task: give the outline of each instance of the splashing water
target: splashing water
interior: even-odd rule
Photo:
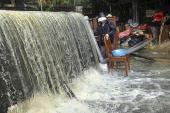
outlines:
[[[98,62],[96,51],[91,40],[88,27],[82,15],[77,13],[66,13],[32,12],[5,11],[4,11],[0,11],[0,90],[0,110],[21,101],[29,98],[37,93],[52,94],[59,94],[64,91],[69,97],[74,97],[74,95],[69,88],[68,83],[70,82],[84,71],[91,67],[97,66]]]
[[[141,62],[137,60],[134,60],[132,69],[127,78],[121,75],[122,73],[117,72],[113,71],[111,75],[106,72],[106,65],[101,65],[102,71],[99,72],[95,69],[90,69],[84,72],[83,76],[77,77],[79,78],[74,79],[72,83],[70,83],[70,87],[76,95],[78,100],[74,99],[70,99],[63,97],[56,96],[56,97],[49,96],[46,103],[40,102],[45,98],[42,96],[43,99],[38,99],[40,98],[35,97],[39,102],[41,106],[35,107],[28,109],[23,108],[25,113],[35,113],[33,112],[39,113],[42,109],[47,112],[40,112],[43,113],[169,113],[170,111],[170,95],[169,97],[170,91],[170,67],[169,69],[170,64],[164,64],[145,62]],[[27,106],[34,105],[30,99],[30,102]],[[18,109],[21,109],[20,106],[17,106]],[[54,98],[51,101],[50,98]],[[15,113],[15,112],[8,112],[11,113]],[[50,104],[47,102],[50,101]],[[16,112],[16,113],[20,113],[21,112]]]
[[[10,106],[7,113],[170,113],[170,108],[170,64],[160,64],[135,60],[132,64],[133,64],[132,70],[127,77],[122,76],[122,73],[113,71],[110,75],[106,71],[106,65],[101,65],[102,71],[96,70],[96,66],[98,63],[96,52],[90,37],[89,32],[82,15],[75,13],[64,13],[32,12],[15,12],[1,11],[0,14],[0,71],[0,111],[3,107]],[[69,98],[68,95],[73,96],[69,89],[74,92],[76,98]]]

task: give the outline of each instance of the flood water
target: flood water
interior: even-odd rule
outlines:
[[[100,64],[101,70],[102,71],[98,71],[94,69],[91,69],[85,72],[83,76],[74,80],[70,86],[72,90],[76,95],[77,99],[69,99],[63,96],[54,95],[49,96],[41,94],[36,96],[30,100],[24,103],[11,107],[9,111],[11,113],[19,113],[23,112],[28,113],[170,113],[170,63],[155,62],[151,62],[143,59],[136,58],[131,61],[131,70],[128,77],[124,77],[121,72],[116,72],[114,71],[110,74],[107,73],[106,65]]]
[[[65,13],[59,12],[57,13],[41,12],[0,11],[0,16],[0,92],[0,113],[6,113],[6,109],[9,105],[8,113],[170,113],[170,98],[169,94],[170,78],[170,71],[169,67],[170,65],[164,62],[165,64],[149,62],[139,58],[131,61],[131,71],[128,77],[124,77],[122,71],[109,73],[107,72],[106,65],[100,65],[101,69],[97,70],[98,60],[96,50],[93,43],[92,36],[89,24],[82,14],[74,13]]]

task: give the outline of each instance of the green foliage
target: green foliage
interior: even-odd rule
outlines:
[[[73,6],[78,5],[82,5],[88,7],[90,7],[92,3],[92,0],[25,0],[26,3],[35,4],[37,4],[40,9],[43,10],[52,11],[55,6],[64,5],[69,5],[67,6],[71,5],[71,6],[75,5]]]
[[[37,0],[38,4],[42,4],[46,6],[53,5],[62,5],[60,4],[74,5],[81,4],[82,5],[87,4],[91,1],[89,0]],[[31,1],[33,0],[29,0]]]
[[[90,6],[91,2],[90,0],[24,0],[26,1],[30,3],[30,2],[35,3],[37,3],[39,6],[39,8],[44,8],[49,11],[52,11],[55,6],[58,5],[82,5],[88,7]]]

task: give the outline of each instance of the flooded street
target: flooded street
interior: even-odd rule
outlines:
[[[78,91],[74,90],[75,93],[80,100],[84,100],[89,106],[91,109],[95,109],[97,111],[94,113],[100,113],[99,111],[102,110],[101,113],[104,113],[102,112],[109,113],[169,113],[170,111],[170,64],[166,63],[163,64],[161,63],[148,62],[148,61],[141,59],[136,59],[131,62],[132,64],[132,69],[128,77],[124,77],[119,73],[113,72],[112,75],[108,75],[107,72],[103,71],[103,74],[99,74],[96,72],[97,73],[91,75],[87,75],[82,81],[84,81],[83,83],[81,82],[79,86],[77,83],[78,89]]]
[[[52,96],[36,95],[32,99],[17,106],[9,108],[12,110],[7,113],[24,113],[22,112],[29,113],[170,113],[170,64],[166,63],[151,62],[143,59],[136,58],[136,59],[131,60],[131,70],[128,77],[124,77],[121,72],[117,72],[113,71],[112,74],[108,74],[107,71],[106,65],[100,64],[101,72],[94,69],[90,69],[87,71],[80,77],[74,80],[70,87],[75,94],[78,99],[69,99],[68,97],[55,95]],[[16,108],[15,111],[11,109]]]
[[[0,91],[0,113],[170,113],[170,4],[169,0],[0,0]],[[113,59],[120,62],[114,62],[118,68],[121,63],[125,64],[130,71],[117,69],[108,72],[107,63],[110,65]]]

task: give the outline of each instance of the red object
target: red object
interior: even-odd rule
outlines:
[[[164,15],[165,14],[161,11],[158,11],[154,13],[153,17],[154,21],[159,22],[163,19]]]
[[[147,24],[143,24],[139,26],[138,25],[138,29],[142,30],[146,30],[148,27],[148,25]]]
[[[131,31],[131,29],[128,29],[124,31],[119,33],[119,38],[122,38],[130,35]]]

